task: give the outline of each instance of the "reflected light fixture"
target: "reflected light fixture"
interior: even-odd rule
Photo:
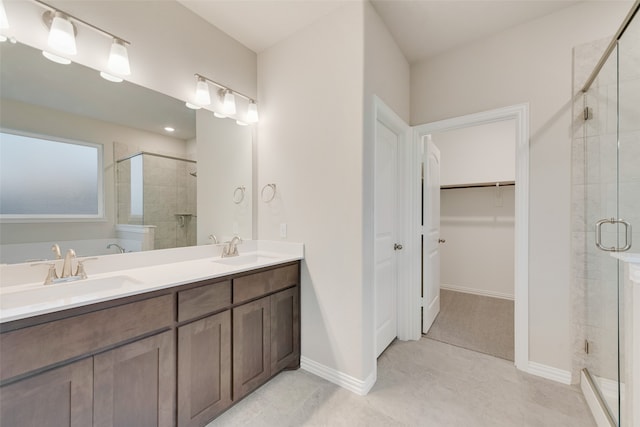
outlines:
[[[108,66],[109,70],[116,74],[121,75],[129,75],[131,74],[127,48],[124,41],[118,38],[114,38],[110,50],[108,61]]]
[[[248,126],[248,123],[245,122],[240,120],[236,120],[236,124],[240,126]]]
[[[67,65],[71,63],[72,61],[67,58],[54,54],[48,51],[43,50],[42,53],[43,56],[48,59],[59,64]]]
[[[227,118],[238,119],[235,116],[237,111],[236,104],[236,95],[248,101],[248,106],[246,118],[242,120],[236,120],[239,125],[244,126],[258,121],[258,112],[255,100],[239,92],[233,90],[196,72],[195,76],[197,79],[195,101],[198,106],[201,105],[203,106],[211,104],[211,100],[209,92],[209,83],[220,88],[217,93],[220,97],[220,102],[216,104],[222,107],[221,112],[212,110],[215,117],[220,118]],[[194,104],[186,102],[187,107],[192,108]],[[198,98],[202,95],[202,99]]]
[[[202,76],[197,76],[197,82],[196,86],[195,99],[196,103],[202,106],[210,105],[211,101],[209,89],[207,82]]]
[[[102,78],[111,82],[119,83],[123,81],[123,80],[121,77],[115,76],[111,74],[102,71],[101,70],[100,75]]]
[[[43,18],[47,24],[51,18],[48,40],[48,46],[57,51],[69,55],[73,55],[77,54],[76,42],[75,38],[76,32],[76,28],[66,15],[58,11],[53,12],[48,11],[44,13]]]
[[[201,107],[192,103],[188,102],[185,102],[185,106],[188,108],[195,110],[197,110],[201,109]]]
[[[174,132],[175,130],[175,128],[168,126],[167,126],[163,128],[165,129],[164,130],[168,132]]]
[[[222,109],[224,114],[229,115],[236,115],[236,110],[235,97],[233,92],[229,89],[224,90],[223,105]]]
[[[250,102],[248,106],[247,115],[246,121],[249,123],[255,123],[259,121],[257,106],[254,100],[250,100]]]
[[[10,27],[7,16],[5,8],[2,0],[0,0],[0,30],[3,30],[11,28]],[[3,34],[4,40],[1,41],[5,41],[8,39]]]

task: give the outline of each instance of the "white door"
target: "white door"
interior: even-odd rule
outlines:
[[[376,342],[376,357],[381,354],[397,335],[397,290],[398,286],[396,252],[397,234],[396,230],[397,216],[397,194],[398,172],[397,161],[399,136],[378,120],[376,126],[375,157],[374,232],[375,269],[374,282]]]
[[[440,310],[440,251],[439,247],[440,235],[440,153],[428,134],[424,143],[424,154],[423,163],[424,171],[423,200],[424,204],[423,213],[423,309],[422,332],[427,333]]]

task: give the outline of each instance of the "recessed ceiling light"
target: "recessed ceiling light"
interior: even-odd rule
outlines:
[[[173,132],[176,130],[172,127],[168,126],[164,128],[165,131],[169,132]]]

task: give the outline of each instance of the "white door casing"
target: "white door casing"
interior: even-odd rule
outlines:
[[[376,357],[380,355],[397,335],[397,291],[398,285],[396,252],[393,247],[397,242],[397,218],[398,152],[399,136],[380,121],[376,121],[374,196],[374,243],[375,269],[374,278],[376,345]]]
[[[426,135],[424,139],[424,156],[423,160],[424,174],[423,199],[424,203],[423,216],[423,264],[424,268],[423,279],[423,307],[422,332],[427,333],[440,310],[440,249],[439,245],[440,233],[440,152],[431,139],[431,135]]]

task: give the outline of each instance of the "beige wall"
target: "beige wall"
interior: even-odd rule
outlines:
[[[287,223],[288,240],[305,243],[305,259],[302,270],[302,356],[355,377],[363,379],[362,308],[362,159],[363,11],[360,3],[350,3],[258,55],[258,84],[261,103],[261,119],[258,129],[258,188],[273,182],[277,187],[276,198],[268,204],[258,200],[258,238],[280,240],[280,223]]]
[[[525,102],[530,102],[530,189],[529,332],[530,360],[567,371],[571,370],[572,323],[570,297],[570,198],[572,91],[572,46],[613,35],[630,6],[630,2],[599,1],[581,3],[555,13],[412,66],[411,73],[411,124],[420,124]]]

